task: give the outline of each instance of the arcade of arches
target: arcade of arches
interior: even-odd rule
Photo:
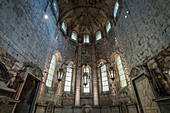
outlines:
[[[0,0],[0,113],[170,113],[170,23],[170,0]]]

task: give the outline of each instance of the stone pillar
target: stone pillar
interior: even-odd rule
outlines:
[[[97,68],[96,59],[96,55],[95,48],[96,47],[92,46],[92,61],[93,69],[92,67],[93,71],[92,70],[93,74],[93,90],[94,96],[93,94],[94,98],[93,96],[94,100],[94,106],[98,106],[99,104],[98,90],[97,76],[97,70],[96,66]]]
[[[76,92],[75,97],[75,106],[80,106],[80,94],[81,86],[80,88],[81,82],[80,84],[81,80],[81,68],[79,67],[81,64],[81,51],[82,47],[81,46],[83,45],[79,44],[77,58],[77,68],[76,81],[76,90],[75,94]]]

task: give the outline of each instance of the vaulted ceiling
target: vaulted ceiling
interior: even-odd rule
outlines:
[[[59,20],[60,22],[65,21],[67,24],[67,28],[69,32],[75,31],[79,36],[80,36],[86,33],[90,35],[94,35],[97,31],[104,31],[105,29],[106,22],[109,20],[109,21],[113,21],[113,13],[114,7],[116,0],[56,0],[58,4],[59,12]]]

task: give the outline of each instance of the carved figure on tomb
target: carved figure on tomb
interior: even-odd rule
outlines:
[[[169,96],[170,94],[170,83],[168,81],[167,77],[162,73],[161,73],[160,69],[152,69],[151,72],[153,80],[153,86],[159,97],[160,96]]]
[[[18,79],[22,79],[20,77],[20,73],[22,72],[23,64],[19,63],[20,62],[15,62],[12,68],[8,70],[9,75],[11,79],[10,80],[9,82],[8,80],[8,85],[9,87],[13,87],[15,81],[16,83],[18,80],[21,81]],[[17,81],[16,79],[17,77]]]
[[[82,109],[81,113],[93,113],[93,110],[91,106],[89,105],[84,104],[82,108]]]

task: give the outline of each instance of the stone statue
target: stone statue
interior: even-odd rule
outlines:
[[[8,72],[11,79],[10,80],[7,85],[10,87],[12,87],[14,85],[14,81],[16,81],[16,77],[18,79],[20,75],[20,73],[23,71],[21,71],[23,66],[24,65],[18,62],[15,62],[12,68],[11,69],[10,68]]]
[[[91,106],[84,104],[82,108],[82,109],[81,113],[93,113],[93,110]]]
[[[161,69],[153,69],[152,68],[151,73],[153,77],[153,85],[155,90],[158,94],[160,96],[169,96],[170,94],[170,85],[166,77],[160,70]]]

